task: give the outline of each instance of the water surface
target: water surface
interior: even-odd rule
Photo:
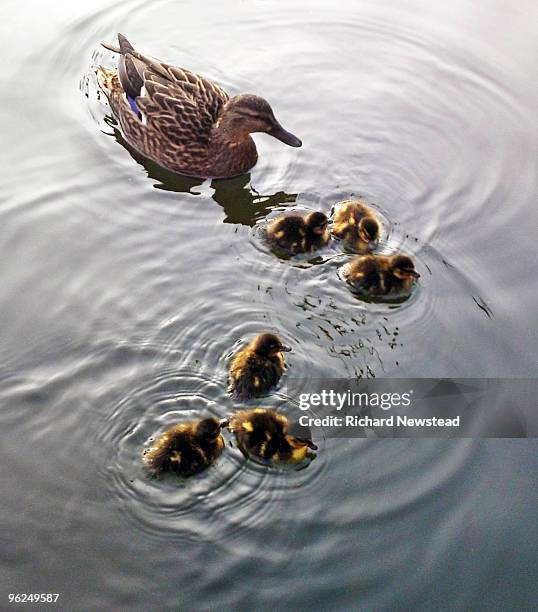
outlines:
[[[99,0],[91,6],[8,2],[3,26],[2,195],[0,202],[0,246],[3,258],[0,291],[0,422],[2,429],[2,593],[60,592],[59,609],[78,610],[530,609],[536,600],[537,450],[533,440],[320,440],[318,457],[305,471],[269,470],[246,461],[231,446],[213,469],[185,484],[147,480],[139,462],[149,438],[173,423],[200,414],[226,415],[235,407],[226,394],[226,360],[241,342],[264,329],[277,330],[293,348],[288,375],[307,381],[318,377],[536,377],[536,309],[537,145],[536,96],[538,38],[532,30],[538,14],[534,2],[457,2],[446,7],[417,0],[376,2],[237,1],[215,4]],[[117,31],[125,33],[140,50],[214,78],[231,93],[252,92],[268,98],[282,124],[304,140],[299,150],[262,135],[256,137],[261,160],[249,175],[228,181],[198,181],[171,174],[133,152],[115,130],[95,87],[94,66],[115,61],[98,43],[112,42]],[[339,279],[336,270],[348,257],[332,251],[311,263],[281,260],[260,245],[256,228],[269,216],[296,207],[329,211],[336,201],[354,196],[369,199],[388,221],[382,249],[401,249],[416,257],[421,282],[411,299],[394,307],[357,301]],[[260,403],[288,410],[285,385]]]

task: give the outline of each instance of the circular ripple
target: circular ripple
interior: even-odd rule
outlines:
[[[246,460],[237,449],[229,432],[223,432],[227,442],[224,452],[214,465],[207,470],[189,479],[182,479],[169,475],[162,478],[151,477],[142,464],[142,451],[151,444],[151,440],[177,422],[193,420],[209,415],[222,418],[234,411],[234,406],[226,394],[222,381],[206,378],[196,371],[160,371],[148,385],[132,391],[115,406],[101,423],[98,445],[106,450],[106,476],[114,499],[119,499],[126,514],[144,530],[160,537],[176,537],[181,540],[206,540],[215,544],[233,539],[235,533],[256,528],[257,524],[276,518],[280,501],[292,492],[306,496],[321,476],[326,459],[316,460],[304,470],[262,466]]]

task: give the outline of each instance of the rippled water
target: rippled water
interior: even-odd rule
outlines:
[[[537,123],[537,9],[531,1],[512,5],[496,0],[442,4],[421,2],[229,2],[225,3],[100,1],[89,7],[58,3],[48,6],[35,2],[9,3],[3,25],[2,196],[0,203],[0,244],[3,256],[0,295],[0,387],[2,442],[3,603],[7,592],[59,592],[59,609],[72,610],[531,609],[536,603],[536,445],[534,441],[412,440],[319,440],[318,458],[303,470],[268,469],[246,461],[233,445],[209,471],[186,482],[147,479],[139,459],[150,438],[175,422],[203,413],[223,417],[235,407],[226,394],[226,361],[240,343],[262,329],[278,330],[291,347],[288,376],[308,381],[318,377],[535,377],[537,360],[536,333]],[[250,175],[227,181],[198,181],[173,175],[134,153],[116,131],[95,85],[94,66],[115,61],[98,43],[112,42],[117,31],[125,33],[140,50],[214,78],[231,93],[255,92],[268,98],[282,124],[304,140],[298,150],[262,135],[256,137],[261,159]],[[338,278],[337,269],[350,258],[332,246],[316,258],[277,259],[260,240],[260,226],[279,211],[295,208],[329,211],[337,201],[359,195],[372,202],[386,221],[381,250],[401,249],[414,255],[422,279],[410,299],[400,304],[371,304],[356,299]],[[290,410],[284,384],[262,404]]]

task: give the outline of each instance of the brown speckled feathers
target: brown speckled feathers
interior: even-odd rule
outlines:
[[[128,46],[129,50],[120,59],[118,72],[98,68],[99,83],[107,95],[113,112],[127,138],[138,150],[166,166],[185,173],[203,173],[206,165],[203,160],[209,153],[211,132],[222,108],[229,98],[222,89],[210,81],[190,71],[159,62],[136,52],[125,39],[120,39],[123,47]],[[134,112],[125,95],[130,94],[143,116],[143,120]]]
[[[256,146],[250,134],[254,132],[265,132],[293,147],[301,147],[301,141],[279,124],[266,100],[252,94],[241,94],[232,98],[215,83],[188,70],[167,64],[136,51],[123,35],[118,34],[119,48],[109,44],[102,45],[119,54],[117,71],[99,67],[97,71],[98,82],[106,97],[127,141],[141,153],[168,169],[187,175],[205,178],[224,178],[243,174],[255,165],[257,158]]]

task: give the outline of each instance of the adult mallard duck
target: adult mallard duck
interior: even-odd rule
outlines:
[[[252,410],[240,411],[232,415],[229,420],[229,429],[235,435],[241,449],[246,454],[265,461],[288,463],[297,463],[309,456],[313,456],[308,450],[317,450],[317,446],[312,442],[310,430],[306,427],[301,426],[298,422],[290,421],[284,416],[271,409],[256,408]]]
[[[290,347],[284,346],[279,337],[273,333],[265,332],[258,335],[234,355],[229,365],[229,391],[235,398],[248,398],[265,393],[278,382],[285,369],[285,363],[283,352],[291,351]]]
[[[210,466],[221,454],[225,444],[220,429],[228,424],[227,420],[218,420],[211,417],[193,422],[180,423],[165,431],[144,454],[144,460],[148,468],[155,474],[160,474],[167,471],[186,477],[193,475]]]
[[[306,214],[284,214],[277,217],[268,224],[266,231],[267,237],[269,241],[273,246],[277,247],[290,254],[305,253],[311,252],[326,245],[329,241],[330,237],[329,233],[327,229],[328,219],[324,213],[317,211]]]
[[[378,296],[391,296],[396,297],[403,296],[409,293],[415,281],[421,276],[416,270],[413,260],[408,255],[398,254],[390,256],[370,254],[359,256],[341,268],[341,275],[353,289],[367,295]]]
[[[264,98],[250,94],[241,94],[231,98],[218,85],[188,70],[169,65],[137,52],[123,35],[118,34],[119,48],[108,44],[102,44],[106,48],[120,54],[118,71],[97,67],[98,82],[106,97],[127,141],[142,154],[168,169],[186,175],[204,178],[226,178],[243,174],[255,165],[257,158],[256,146],[250,134],[256,132],[267,133],[293,147],[300,147],[302,143],[298,138],[284,129],[276,119],[269,104]]]
[[[340,203],[334,215],[332,231],[333,235],[341,239],[346,246],[362,254],[376,249],[379,241],[381,223],[373,209],[365,203],[361,201],[348,200]]]

